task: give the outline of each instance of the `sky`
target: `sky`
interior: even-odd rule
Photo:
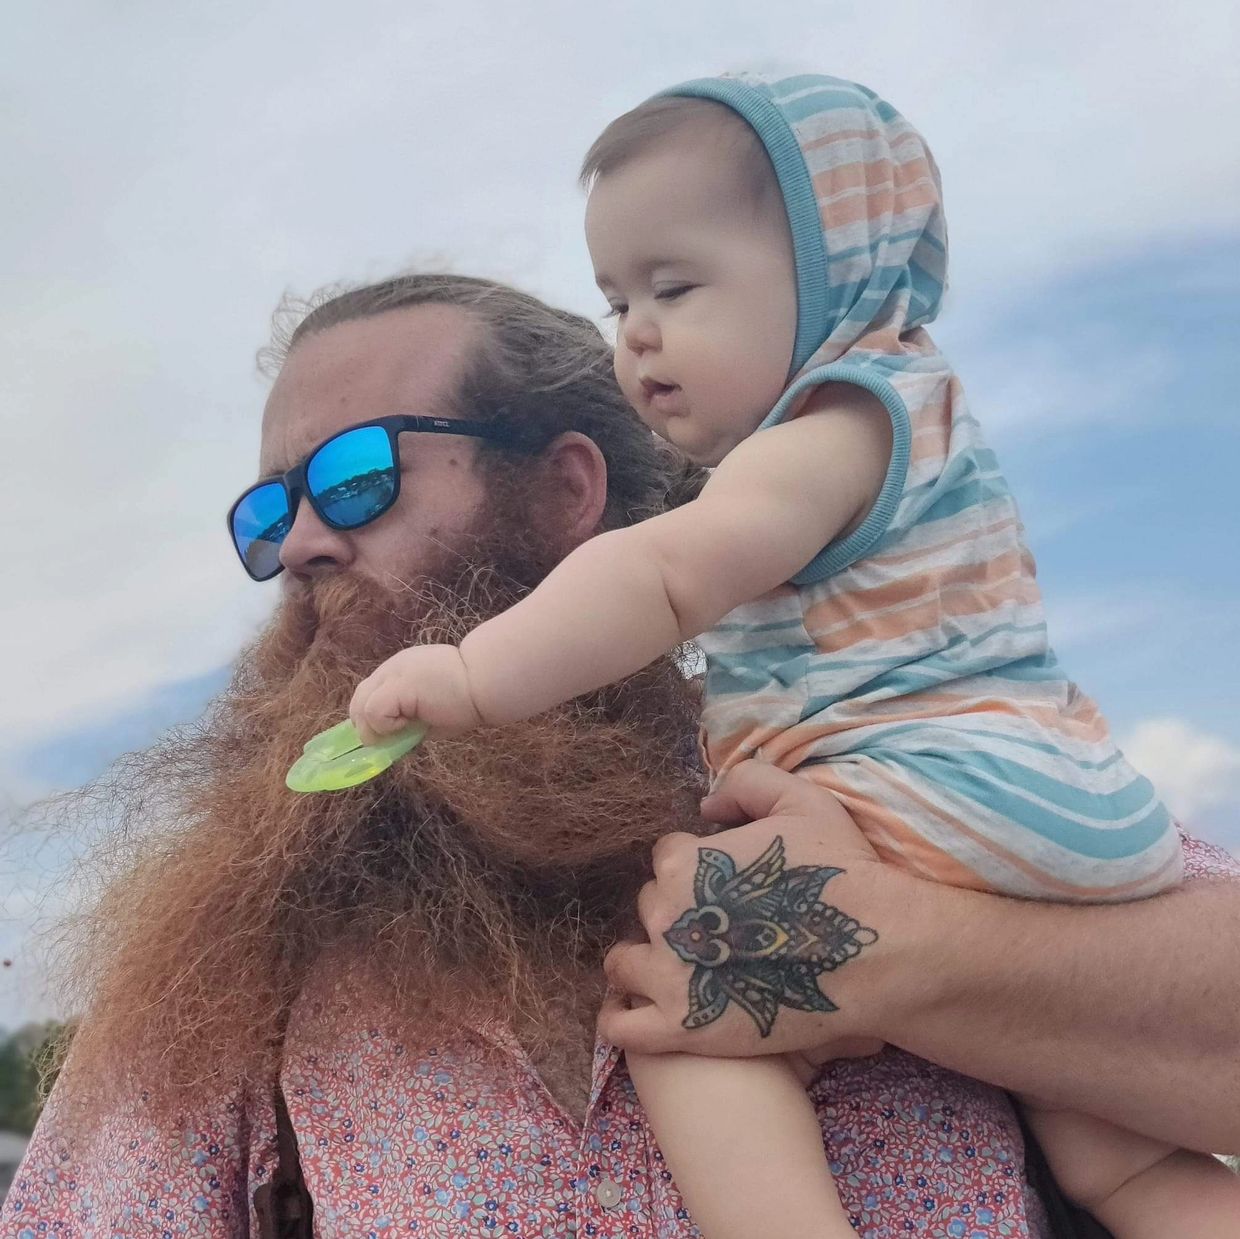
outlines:
[[[45,1013],[38,931],[71,900],[64,873],[74,848],[43,839],[21,810],[40,797],[95,777],[117,755],[198,714],[269,611],[277,591],[246,580],[223,531],[228,502],[254,478],[265,383],[253,365],[280,296],[417,268],[450,269],[507,280],[571,310],[602,316],[583,243],[576,166],[589,143],[612,117],[675,81],[736,69],[820,71],[865,82],[889,99],[925,133],[942,169],[952,249],[950,294],[933,334],[953,361],[1021,504],[1046,599],[1053,643],[1071,674],[1101,705],[1126,751],[1195,831],[1240,852],[1240,586],[1235,487],[1240,259],[1240,164],[1225,116],[1239,114],[1237,10],[1230,0],[1200,0],[1186,22],[1151,0],[1000,6],[980,0],[702,2],[417,4],[361,0],[342,6],[287,0],[174,6],[145,0],[9,0],[0,72],[0,440],[4,446],[0,500],[0,646],[7,654],[0,703],[0,955],[0,1026]]]

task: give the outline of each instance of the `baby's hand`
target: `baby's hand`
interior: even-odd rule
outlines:
[[[416,722],[425,723],[433,734],[441,735],[458,733],[481,725],[483,720],[475,707],[470,690],[468,671],[458,648],[451,645],[427,645],[409,648],[391,657],[357,686],[349,710],[350,717],[364,744],[371,744]]]

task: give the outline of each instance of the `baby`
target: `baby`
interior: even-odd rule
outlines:
[[[882,857],[930,880],[1052,901],[1131,900],[1173,887],[1182,877],[1178,835],[1149,783],[1125,763],[1096,708],[1064,674],[1048,644],[1040,598],[1014,503],[950,367],[922,328],[936,317],[945,283],[946,241],[937,171],[923,140],[894,109],[865,88],[825,76],[769,81],[746,77],[691,81],[613,121],[586,156],[586,234],[597,281],[618,320],[615,373],[628,401],[655,432],[714,473],[698,498],[680,509],[586,542],[517,607],[475,629],[459,646],[420,646],[395,655],[357,688],[350,715],[368,741],[421,719],[435,734],[515,721],[631,674],[692,638],[707,655],[702,745],[713,776],[755,756],[829,788]],[[751,1239],[756,1216],[763,1236],[853,1235],[824,1161],[820,1127],[789,1061],[629,1055],[629,1068],[685,1202],[708,1239]],[[1051,1156],[1070,1145],[1097,1169],[1080,1195],[1119,1239],[1235,1234],[1240,1188],[1217,1164],[1081,1116],[1030,1108],[1030,1119]],[[783,1005],[833,1010],[805,966],[781,975]],[[701,1153],[702,1096],[710,1096],[711,1157]],[[848,949],[863,950],[875,934],[858,927]],[[693,963],[691,942],[668,942]]]

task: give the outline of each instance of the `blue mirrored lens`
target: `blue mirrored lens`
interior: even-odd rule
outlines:
[[[331,524],[342,529],[356,528],[372,520],[393,502],[396,491],[396,474],[388,433],[380,426],[364,426],[345,432],[322,446],[309,461],[306,474],[307,486],[321,515]]]
[[[240,500],[232,514],[232,536],[248,572],[256,579],[262,580],[274,575],[280,570],[279,549],[290,528],[291,522],[286,492],[281,482],[269,482],[255,488]]]

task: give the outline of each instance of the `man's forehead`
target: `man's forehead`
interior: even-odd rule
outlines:
[[[264,411],[260,473],[265,475],[286,469],[322,440],[351,425],[396,413],[442,414],[455,393],[456,385],[478,333],[477,319],[460,307],[432,305],[408,307],[341,323],[306,336],[291,351],[276,380]]]

